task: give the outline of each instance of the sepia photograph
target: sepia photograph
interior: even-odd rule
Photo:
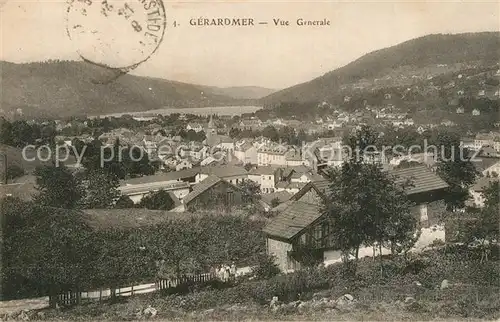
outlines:
[[[0,321],[500,321],[500,1],[454,0],[355,0],[349,1],[235,0],[0,0]]]

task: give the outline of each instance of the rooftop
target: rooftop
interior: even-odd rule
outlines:
[[[430,170],[425,166],[416,166],[412,167],[403,169],[390,170],[389,173],[396,176],[395,184],[402,184],[408,179],[412,181],[413,185],[407,189],[407,195],[448,188],[448,184],[435,173]]]
[[[320,218],[322,214],[320,206],[297,201],[292,203],[272,221],[266,226],[265,226],[263,230],[266,234],[288,240],[292,238],[319,218]]]
[[[122,184],[125,185],[129,184],[131,185],[151,183],[157,182],[172,181],[180,180],[181,179],[193,177],[200,173],[201,168],[197,167],[198,168],[185,169],[178,171],[173,171],[165,173],[158,173],[154,175],[140,177],[126,180],[122,181]]]
[[[202,167],[200,173],[204,174],[213,175],[214,175],[220,178],[235,176],[239,176],[246,175],[248,174],[245,168],[239,166],[231,165],[216,165],[218,166],[214,166]]]
[[[278,199],[280,203],[282,203],[288,201],[293,195],[290,193],[286,191],[279,191],[274,193],[262,194],[261,197],[262,201],[266,202],[267,204],[271,204],[272,200],[277,199]]]
[[[209,189],[218,183],[222,181],[222,179],[214,175],[210,175],[210,176],[206,178],[196,185],[194,187],[192,192],[191,192],[186,196],[185,196],[183,200],[185,205],[191,201],[197,197],[201,194]]]
[[[190,187],[190,184],[186,182],[181,182],[173,181],[175,182],[167,181],[161,181],[157,182],[154,182],[138,184],[129,184],[122,186],[118,187],[118,190],[123,194],[129,195],[141,193],[146,192],[144,191],[158,190],[162,189],[167,191],[172,190],[185,189]]]

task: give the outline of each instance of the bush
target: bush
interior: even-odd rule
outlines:
[[[252,269],[252,273],[256,278],[261,279],[268,279],[273,277],[281,273],[279,266],[275,262],[275,257],[266,254],[262,254],[257,258],[258,264]]]

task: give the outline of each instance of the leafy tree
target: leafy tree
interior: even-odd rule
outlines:
[[[238,128],[231,128],[229,132],[229,136],[233,139],[235,138],[239,138],[242,136],[240,136],[241,134],[241,130]]]
[[[260,185],[255,182],[251,180],[247,179],[248,180],[244,180],[237,184],[237,185],[240,189],[242,193],[242,199],[246,202],[250,202],[254,201],[259,200],[261,196],[260,193]]]
[[[494,247],[499,240],[500,234],[498,222],[500,205],[499,201],[500,197],[499,181],[493,181],[483,192],[482,194],[485,199],[484,207],[477,212],[477,217],[471,222],[472,224],[466,232],[464,237],[464,241],[469,244],[478,242],[482,251],[481,261],[486,260],[487,261]]]
[[[115,175],[107,173],[101,170],[95,170],[91,171],[87,171],[83,179],[83,182],[86,189],[86,195],[83,204],[85,208],[90,209],[98,208],[97,209],[109,208],[113,207],[115,201],[119,198],[120,194],[118,190],[119,183],[118,179]]]
[[[278,142],[280,138],[279,134],[275,127],[268,125],[262,131],[262,136],[263,136],[273,141]]]
[[[90,287],[88,283],[92,277],[93,260],[96,255],[91,229],[82,221],[82,217],[65,210],[46,207],[37,203],[25,202],[12,198],[6,198],[0,201],[0,210],[3,216],[2,261],[2,289],[4,296],[50,296],[50,305],[55,306],[55,296],[63,291],[83,289]]]
[[[129,196],[123,195],[121,196],[120,196],[115,205],[115,208],[120,209],[134,208],[135,206],[134,202],[132,200]]]
[[[465,202],[469,197],[468,189],[475,181],[478,173],[468,156],[468,150],[460,146],[460,138],[459,134],[448,131],[441,131],[433,135],[434,137],[430,139],[430,143],[437,147],[437,153],[438,159],[437,172],[449,185],[445,199],[447,209],[452,211],[456,209],[465,207]]]
[[[275,258],[266,254],[261,254],[258,256],[257,265],[252,268],[252,274],[259,279],[269,279],[281,273],[280,267],[276,264]]]
[[[170,210],[174,208],[175,204],[170,195],[167,191],[163,190],[158,190],[147,195],[142,198],[139,204],[139,207],[154,210]]]
[[[411,204],[404,191],[405,186],[397,186],[393,177],[382,171],[377,164],[364,163],[364,155],[366,148],[376,143],[377,136],[369,127],[364,127],[354,135],[345,138],[345,142],[349,144],[353,152],[351,159],[340,168],[332,168],[329,174],[331,194],[323,206],[328,219],[334,228],[332,235],[334,244],[338,245],[343,254],[347,266],[354,272],[356,271],[359,249],[363,245],[367,246],[377,244],[381,250],[383,244],[389,244],[395,252],[397,244],[405,243],[409,237],[415,230],[416,221],[410,211]],[[354,257],[354,262],[349,261],[350,256]]]
[[[37,167],[34,172],[36,179],[36,189],[38,190],[38,194],[34,196],[34,201],[38,204],[51,207],[71,209],[81,207],[85,192],[82,183],[81,178],[75,175],[64,165],[57,166],[53,165]]]

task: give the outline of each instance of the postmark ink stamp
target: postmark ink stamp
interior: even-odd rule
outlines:
[[[157,50],[161,44],[166,27],[166,21],[165,8],[162,0],[122,0],[118,1],[106,0],[69,0],[67,9],[66,22],[67,33],[76,48],[77,53],[86,61],[102,67],[127,72],[150,58]]]

